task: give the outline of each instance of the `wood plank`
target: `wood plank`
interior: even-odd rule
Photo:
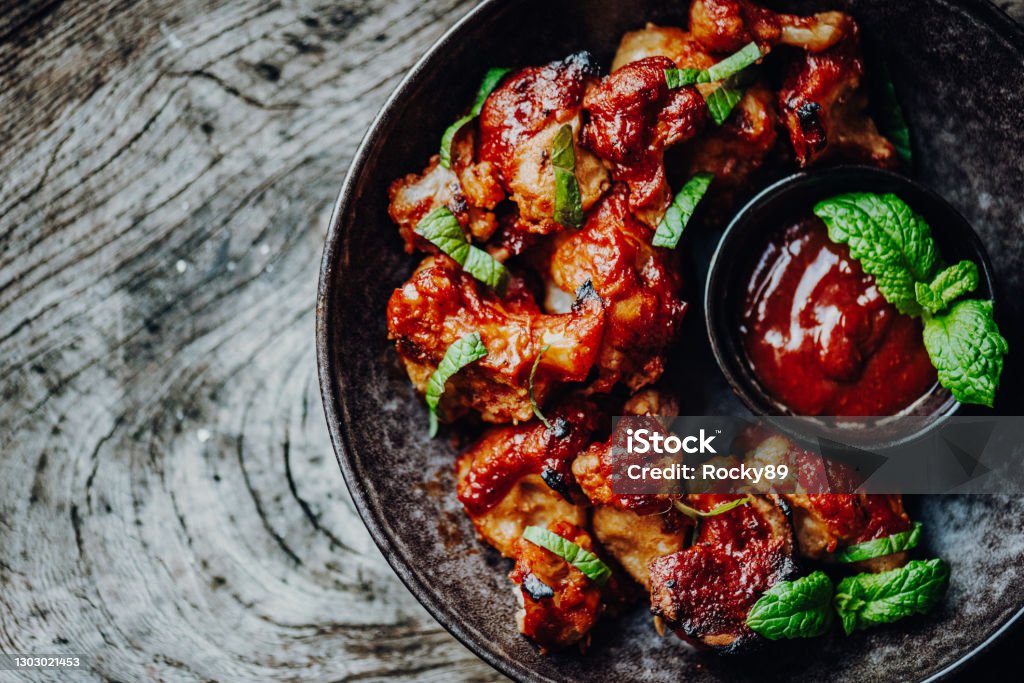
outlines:
[[[90,679],[219,680],[495,680],[497,675],[439,627],[396,579],[367,535],[344,489],[325,429],[317,386],[312,333],[317,269],[330,208],[358,140],[401,74],[472,3],[458,0],[383,2],[11,2],[0,14],[0,168],[0,372],[2,457],[0,471],[0,652],[76,652],[91,659]]]

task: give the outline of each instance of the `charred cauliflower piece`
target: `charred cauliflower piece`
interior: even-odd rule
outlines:
[[[491,428],[458,459],[457,466],[457,495],[481,537],[505,556],[512,556],[515,543],[527,526],[544,526],[557,521],[566,521],[579,526],[585,525],[585,511],[574,503],[577,495],[570,469],[571,461],[585,447],[598,423],[598,409],[588,402],[572,402],[550,412],[551,429],[536,421],[517,426]]]
[[[650,592],[649,564],[656,559],[682,550],[687,543],[693,524],[691,520],[671,508],[661,514],[640,515],[635,512],[610,506],[597,506],[592,512],[591,525],[595,535],[608,555],[617,561],[634,580]]]
[[[591,528],[607,554],[616,560],[633,579],[649,591],[650,587],[648,566],[655,558],[675,552],[685,547],[693,522],[672,508],[672,500],[679,496],[661,495],[616,495],[612,490],[610,480],[612,439],[606,442],[593,444],[573,461],[573,474],[584,493],[595,506],[591,515]],[[647,388],[631,396],[622,408],[625,415],[651,417],[651,428],[658,429],[678,413],[676,400],[664,391],[654,388]]]
[[[756,41],[763,52],[778,44],[794,46],[812,52],[818,52],[833,46],[848,33],[852,24],[852,19],[844,13],[835,11],[820,13],[808,17],[773,12],[746,0],[694,0],[690,7],[690,29],[694,37],[710,52],[729,53],[736,51],[751,41]]]
[[[748,191],[752,174],[762,167],[766,158],[775,146],[778,138],[778,119],[774,93],[762,84],[755,84],[745,90],[734,111],[723,125],[694,140],[687,150],[687,178],[699,172],[711,172],[714,176],[712,193],[721,212],[728,213],[737,194]]]
[[[560,383],[584,381],[598,356],[605,329],[604,304],[588,285],[580,288],[580,295],[569,314],[550,315],[541,313],[522,280],[512,277],[504,296],[500,296],[465,273],[457,263],[444,255],[426,259],[410,279],[392,294],[388,307],[388,330],[416,388],[422,392],[452,342],[469,333],[478,332],[488,351],[487,356],[461,370],[451,379],[439,405],[440,416],[448,422],[471,410],[478,412],[483,420],[497,424],[530,420],[534,414],[529,399],[529,376],[532,365],[546,345],[534,379],[534,396],[542,404],[552,388]]]
[[[750,609],[769,588],[796,575],[797,567],[793,559],[793,537],[784,507],[776,496],[751,496],[752,502],[724,513],[701,520],[696,542],[689,548],[655,559],[649,566],[652,611],[681,637],[693,644],[726,652],[736,652],[761,638],[747,627],[746,618]],[[690,506],[707,511],[738,496],[732,495],[692,495],[687,499]]]
[[[624,469],[623,462],[616,463],[616,457],[627,457],[624,447],[615,445],[614,436],[608,441],[591,444],[572,464],[572,470],[576,481],[587,497],[593,504],[631,511],[641,515],[662,514],[671,509],[673,500],[678,499],[680,495],[672,492],[660,493],[628,493],[615,491],[612,480],[613,473]],[[657,429],[660,425],[652,418],[651,429]]]
[[[676,338],[687,305],[681,298],[682,284],[674,252],[651,247],[651,231],[630,215],[625,187],[618,185],[594,208],[582,229],[563,233],[556,237],[546,265],[546,278],[560,290],[571,292],[588,281],[606,303],[608,323],[597,362],[599,375],[593,387],[596,391],[607,391],[619,381],[634,390],[655,382],[663,372],[666,353]]]
[[[583,145],[611,164],[613,178],[629,186],[629,208],[641,221],[654,228],[662,217],[672,198],[664,167],[664,152],[666,148],[692,138],[702,129],[708,119],[707,105],[698,90],[691,86],[669,90],[664,70],[676,68],[676,63],[666,57],[656,56],[628,63],[613,72],[587,93],[583,105],[588,121],[583,127],[580,139]]]
[[[913,523],[904,510],[901,495],[839,494],[786,494],[785,498],[793,509],[793,521],[799,550],[802,555],[814,560],[832,562],[834,553],[839,549],[909,530]],[[905,551],[857,562],[849,565],[853,570],[877,573],[902,566],[909,560]]]
[[[731,210],[730,203],[737,191],[746,189],[750,175],[760,167],[777,142],[778,120],[774,93],[762,84],[756,84],[746,89],[734,112],[722,126],[707,129],[683,146],[686,170],[685,178],[700,172],[711,172],[715,177],[712,195],[723,212]],[[624,35],[613,63],[613,70],[632,62],[649,57],[668,57],[679,68],[706,69],[718,62],[692,34],[677,28],[648,25],[644,28]],[[698,84],[697,88],[706,94],[715,88],[712,84]]]
[[[843,464],[824,459],[803,449],[784,436],[767,432],[754,431],[744,437],[745,462],[750,466],[785,465],[798,474],[793,488],[780,493],[792,510],[792,520],[799,555],[810,560],[833,563],[837,550],[909,530],[913,524],[904,510],[901,496],[854,493],[831,493],[832,490],[855,491],[861,481],[853,469]],[[856,571],[879,572],[902,566],[908,559],[906,551],[849,564]]]
[[[580,112],[585,92],[597,82],[597,71],[588,53],[577,53],[564,59],[542,66],[525,68],[509,76],[488,98],[482,109],[479,123],[481,160],[495,167],[504,186],[519,211],[510,229],[527,233],[548,234],[563,229],[553,219],[555,188],[555,175],[550,156],[554,138],[561,126],[570,125],[577,139],[580,128]],[[608,173],[601,161],[587,150],[575,145],[576,175],[579,184],[583,211],[589,209],[609,187]]]
[[[779,94],[780,111],[799,163],[804,166],[820,161],[833,159],[864,163],[891,169],[899,164],[894,145],[880,134],[867,112],[868,98],[861,83],[865,67],[860,53],[858,33],[855,26],[847,36],[832,48],[820,53],[805,53],[797,63],[793,64]]]
[[[516,620],[519,630],[546,651],[578,644],[582,651],[589,643],[589,633],[605,609],[605,600],[615,601],[616,584],[614,578],[602,587],[560,556],[525,539],[518,539],[514,551],[516,562],[510,576],[521,604]],[[548,530],[590,552],[594,552],[593,543],[588,533],[578,526],[565,522],[556,522],[548,526]]]
[[[437,247],[415,233],[416,225],[435,208],[445,207],[449,209],[473,238],[480,241],[488,240],[499,226],[493,209],[506,195],[499,182],[497,171],[492,163],[475,161],[475,144],[476,135],[471,126],[465,126],[454,141],[451,168],[445,168],[439,162],[439,155],[434,155],[422,173],[407,175],[394,181],[389,188],[389,215],[398,226],[407,252],[412,253],[417,250],[429,253],[439,253]]]

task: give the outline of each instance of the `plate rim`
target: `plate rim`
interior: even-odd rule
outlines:
[[[330,215],[319,271],[315,312],[315,334],[318,380],[324,413],[333,449],[347,488],[360,517],[389,566],[412,595],[440,625],[463,645],[497,671],[516,681],[539,680],[558,682],[548,677],[539,678],[537,673],[494,648],[482,634],[468,627],[455,611],[434,596],[430,588],[410,567],[409,563],[394,550],[400,541],[388,531],[360,483],[352,455],[355,451],[348,428],[348,412],[340,376],[332,366],[330,347],[336,333],[329,324],[328,303],[335,297],[334,276],[344,215],[347,207],[355,201],[356,188],[372,151],[380,141],[382,124],[395,115],[405,97],[413,88],[430,63],[477,21],[508,6],[507,0],[482,0],[440,35],[416,61],[395,87],[370,123],[353,156]],[[1024,28],[990,0],[938,0],[943,4],[953,8],[986,25],[1024,58]],[[986,638],[958,658],[922,679],[919,683],[936,683],[947,680],[974,660],[978,655],[1006,637],[1024,620],[1023,601],[1019,609]]]

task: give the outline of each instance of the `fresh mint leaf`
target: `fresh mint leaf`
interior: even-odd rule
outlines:
[[[552,424],[546,418],[543,414],[534,396],[534,380],[537,369],[543,356],[549,349],[551,345],[544,345],[537,356],[532,365],[529,377],[528,390],[530,403],[534,414],[549,431],[554,431]]]
[[[1003,366],[1003,356],[1008,352],[1008,344],[999,331],[993,316],[992,301],[965,300],[957,303],[947,312],[927,319],[924,328],[924,345],[937,371],[940,383],[951,391],[959,402],[992,406]]]
[[[706,192],[713,178],[712,173],[698,173],[689,179],[677,194],[659,224],[651,242],[654,246],[663,247],[671,249],[675,248],[697,205]]]
[[[575,171],[575,153],[573,143],[573,133],[571,125],[565,123],[557,132],[553,140],[551,162],[554,167],[570,171]]]
[[[685,504],[678,500],[673,501],[674,508],[685,515],[694,519],[717,516],[743,505],[750,504],[751,500],[749,496],[744,497],[725,502],[715,507],[708,511],[703,511]]]
[[[893,81],[887,66],[884,62],[879,62],[874,69],[878,82],[874,89],[875,113],[874,119],[879,130],[893,145],[902,162],[908,169],[912,167],[912,154],[909,128],[898,99]]]
[[[485,75],[478,90],[474,103],[470,111],[471,115],[476,116],[480,114],[483,106],[487,98],[497,86],[504,76],[511,72],[511,68],[497,67],[493,67],[488,70]]]
[[[916,283],[915,288],[916,299],[923,308],[933,315],[948,307],[954,300],[972,291],[977,287],[979,280],[979,272],[975,263],[965,260],[943,270],[928,284],[921,282]]]
[[[750,42],[738,51],[706,70],[707,82],[722,81],[738,73],[756,62],[762,57],[762,53],[755,42]]]
[[[427,214],[416,226],[415,232],[436,246],[455,261],[474,278],[492,288],[500,290],[508,276],[506,268],[485,251],[470,244],[454,214],[447,207],[439,207]]]
[[[471,246],[468,252],[466,260],[463,266],[464,270],[479,281],[493,289],[500,290],[504,284],[508,276],[506,268],[483,249]]]
[[[502,78],[512,70],[507,68],[491,68],[485,75],[478,90],[474,103],[468,115],[459,118],[445,130],[442,136],[439,163],[445,168],[451,168],[451,147],[455,137],[464,126],[474,120],[480,113],[487,98],[496,87]]]
[[[594,554],[582,548],[578,545],[544,528],[535,526],[527,526],[521,537],[532,543],[548,550],[562,558],[599,585],[603,585],[613,573],[609,567]]]
[[[736,78],[743,70],[757,62],[763,55],[755,42],[751,42],[733,54],[705,70],[689,68],[683,69],[666,69],[664,73],[668,88],[674,89],[698,83],[709,83],[723,81],[722,85],[704,97],[712,118],[716,125],[722,125],[742,97],[743,92]]]
[[[890,623],[914,614],[924,614],[937,604],[947,588],[950,574],[949,565],[940,558],[925,561],[913,560],[900,568],[876,574],[861,574],[843,579],[836,589],[834,604],[847,635],[876,625]]]
[[[852,257],[859,260],[865,272],[874,276],[879,290],[887,301],[904,314],[919,315],[922,310],[916,298],[916,282],[930,282],[936,259],[936,247],[928,224],[895,194],[848,193],[819,202],[814,208],[814,213],[826,223],[830,239],[835,242],[848,244]]]
[[[671,90],[698,83],[709,83],[728,79],[759,60],[763,55],[755,42],[751,42],[733,54],[705,70],[693,68],[675,69],[666,69],[664,73],[667,85]]]
[[[465,263],[471,246],[465,235],[461,226],[454,214],[447,207],[438,207],[427,214],[416,226],[415,232],[436,246],[443,252],[461,265]]]
[[[580,189],[575,173],[575,153],[573,143],[573,131],[570,125],[566,124],[559,129],[553,141],[551,159],[555,174],[556,188],[553,217],[557,223],[570,227],[580,227],[583,223],[583,213]]]
[[[666,69],[664,72],[667,85],[669,89],[676,89],[701,82],[707,82],[707,72],[701,69],[691,68],[685,68],[683,69]]]
[[[905,551],[912,549],[918,545],[921,532],[921,524],[916,522],[911,529],[881,538],[854,545],[836,552],[833,558],[842,563],[852,563]]]
[[[743,91],[724,84],[706,96],[705,100],[712,118],[716,125],[722,125],[729,116],[736,105],[742,97]]]
[[[439,164],[445,168],[451,169],[451,156],[452,144],[455,137],[464,126],[475,119],[476,115],[466,115],[458,119],[453,123],[447,127],[442,136],[439,157],[440,155]]]
[[[828,576],[822,571],[816,571],[811,574],[793,581],[782,581],[767,590],[749,611],[746,623],[753,631],[771,640],[816,637],[827,631],[833,619],[831,605],[833,586]]]
[[[486,356],[488,352],[478,332],[474,332],[461,337],[449,346],[442,360],[428,381],[425,398],[429,411],[429,437],[435,437],[438,428],[437,415],[437,407],[444,391],[446,382],[455,374],[467,365]]]

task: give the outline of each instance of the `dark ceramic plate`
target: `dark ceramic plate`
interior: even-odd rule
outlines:
[[[332,217],[322,265],[317,308],[317,351],[326,416],[338,459],[358,509],[388,561],[413,593],[447,629],[500,671],[523,680],[761,681],[779,679],[851,681],[925,680],[945,674],[997,637],[1020,615],[1024,598],[1024,499],[932,496],[910,501],[911,513],[926,524],[926,554],[942,555],[954,566],[947,602],[934,614],[845,638],[836,634],[811,642],[778,645],[755,659],[722,659],[693,652],[673,637],[658,638],[642,605],[623,619],[602,622],[586,657],[568,652],[544,658],[516,632],[512,617],[515,607],[504,560],[478,543],[454,495],[453,448],[444,438],[428,440],[424,404],[413,392],[386,339],[385,308],[388,296],[414,268],[385,212],[390,180],[421,167],[436,149],[441,131],[460,114],[487,66],[537,64],[586,47],[607,65],[622,33],[650,21],[681,26],[688,3],[683,0],[543,0],[516,2],[488,0],[439,41],[398,87],[358,150]],[[857,0],[847,6],[888,62],[913,130],[918,179],[947,198],[975,226],[990,253],[1000,293],[1002,329],[1015,352],[1024,338],[1024,202],[1024,36],[1007,18],[985,2]],[[729,413],[744,410],[722,379],[707,344],[702,312],[695,305],[687,317],[677,376],[686,377],[684,414]],[[700,302],[708,262],[718,235],[694,233],[686,246],[690,302]],[[1021,414],[1022,393],[1002,392],[997,405],[1002,414]],[[1019,357],[1010,356],[1004,372],[1004,386],[1022,384]],[[841,0],[797,4],[801,12],[841,7]]]

